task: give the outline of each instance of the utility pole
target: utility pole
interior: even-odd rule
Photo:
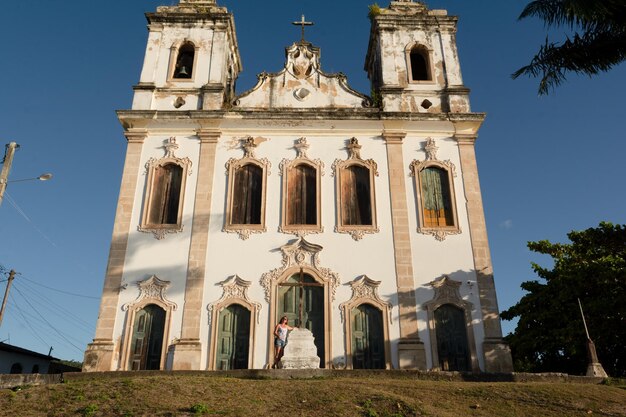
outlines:
[[[5,309],[8,298],[8,296],[11,285],[16,273],[13,269],[9,273],[9,275],[5,292],[4,296],[0,310],[0,325],[1,325],[4,314]]]
[[[13,160],[14,154],[19,145],[14,142],[10,142],[6,147],[2,170],[0,173],[0,206],[2,203],[3,199],[6,188],[7,187],[8,177],[11,167]]]

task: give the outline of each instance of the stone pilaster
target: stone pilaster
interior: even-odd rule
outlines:
[[[400,131],[391,131],[385,130],[382,135],[386,142],[392,219],[397,288],[398,294],[400,337],[398,349],[399,367],[403,369],[426,369],[426,360],[424,347],[418,335],[417,315],[415,289],[412,264],[412,256],[405,181],[405,172],[402,146],[402,142],[406,134]]]
[[[93,342],[89,344],[84,356],[83,371],[106,371],[115,370],[120,367],[116,363],[119,359],[119,346],[115,345],[113,338],[115,322],[119,301],[119,296],[127,250],[131,218],[140,167],[142,147],[147,134],[145,130],[129,129],[125,134],[128,141],[126,156],[122,178],[109,256],[95,336]]]
[[[456,133],[455,137],[459,145],[459,152],[464,184],[471,241],[482,315],[485,337],[483,344],[483,348],[486,372],[513,372],[511,353],[508,346],[502,339],[502,332],[496,294],[485,220],[474,146],[477,135]]]
[[[197,134],[200,140],[200,151],[192,229],[191,236],[182,323],[181,339],[171,347],[173,370],[199,370],[201,365],[200,321],[202,316],[202,306],[204,283],[206,271],[206,262],[212,195],[212,189],[215,167],[216,145],[221,132],[215,130],[200,130]]]

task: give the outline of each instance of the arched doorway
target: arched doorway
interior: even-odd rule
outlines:
[[[301,327],[309,329],[312,333],[314,337],[317,350],[317,354],[320,359],[320,367],[324,369],[326,356],[325,347],[325,318],[324,285],[316,281],[314,277],[306,273],[301,269],[298,273],[292,275],[278,285],[277,292],[276,318],[287,316],[290,323],[294,323],[295,327]]]
[[[352,367],[355,369],[385,369],[385,346],[382,311],[370,304],[365,303],[353,308],[350,313],[352,346]]]
[[[128,368],[132,370],[159,370],[161,365],[166,313],[164,309],[154,304],[149,304],[135,313],[133,325]]]
[[[437,344],[437,350],[440,369],[446,371],[471,371],[470,355],[467,334],[465,319],[465,314],[463,310],[451,304],[444,304],[435,310],[434,314]]]
[[[244,307],[238,304],[231,304],[219,313],[216,360],[215,369],[221,370],[238,369],[247,369],[249,358],[250,324],[250,311]]]

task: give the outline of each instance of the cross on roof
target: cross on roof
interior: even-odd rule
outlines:
[[[310,26],[314,25],[314,23],[305,21],[305,17],[303,14],[301,17],[301,21],[292,22],[293,25],[300,25],[301,27],[302,34],[301,36],[301,40],[303,43],[305,39],[304,36],[305,26]]]

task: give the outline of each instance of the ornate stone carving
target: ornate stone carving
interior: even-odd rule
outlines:
[[[217,284],[222,286],[223,293],[220,299],[207,305],[207,309],[209,314],[208,324],[210,327],[214,311],[221,310],[225,304],[230,304],[230,302],[239,302],[247,306],[251,306],[253,311],[252,312],[257,323],[259,323],[259,313],[262,307],[260,303],[251,300],[248,295],[248,290],[252,282],[244,280],[237,275],[233,275],[227,279]]]
[[[319,49],[312,46],[312,45],[305,43],[294,43],[287,51],[287,68],[296,79],[305,79],[315,74],[319,68]]]
[[[447,236],[460,234],[462,232],[457,219],[454,188],[452,179],[457,176],[456,170],[456,166],[449,160],[442,161],[438,159],[437,154],[438,149],[434,139],[429,137],[423,147],[426,157],[424,161],[414,160],[411,162],[409,175],[414,177],[415,191],[418,198],[418,213],[419,219],[417,232],[422,234],[431,235],[438,241],[444,241]],[[450,185],[450,192],[453,208],[454,225],[441,227],[423,227],[421,190],[419,173],[426,168],[431,166],[438,167],[448,172]]]
[[[417,229],[418,233],[428,235],[432,235],[438,241],[444,241],[448,235],[454,235],[461,234],[461,230],[460,227],[453,229],[442,229],[424,228],[418,227]]]
[[[303,238],[299,238],[281,247],[280,250],[282,254],[281,267],[275,269],[262,275],[260,282],[265,292],[265,299],[269,304],[271,293],[272,283],[277,281],[283,274],[288,269],[292,267],[300,267],[307,266],[314,270],[317,275],[323,280],[328,283],[331,296],[331,301],[334,301],[337,289],[340,283],[338,274],[320,265],[319,253],[323,248],[322,246],[310,243]]]
[[[437,331],[435,317],[435,311],[440,307],[447,304],[452,305],[463,311],[467,332],[468,347],[470,352],[471,367],[474,372],[479,371],[471,313],[473,307],[472,303],[464,300],[460,293],[460,288],[463,282],[452,280],[448,275],[444,275],[428,284],[434,289],[434,295],[432,299],[424,304],[424,308],[427,312],[428,318],[428,325],[431,341],[437,341]],[[439,360],[438,352],[436,343],[431,343],[431,352],[434,364],[438,364]],[[439,367],[435,365],[435,368]]]
[[[371,279],[365,275],[363,275],[350,282],[350,284],[352,291],[352,295],[350,299],[339,306],[341,320],[344,321],[344,312],[353,307],[361,304],[364,302],[369,302],[388,312],[388,319],[390,323],[393,323],[391,313],[391,304],[381,299],[378,294],[378,289],[382,281],[376,281]]]
[[[279,172],[282,177],[282,183],[283,189],[282,214],[281,223],[278,229],[280,233],[294,234],[300,238],[309,234],[315,234],[324,232],[321,223],[321,176],[324,176],[324,164],[319,158],[315,159],[308,158],[307,152],[310,146],[304,136],[295,141],[294,148],[297,153],[296,158],[291,160],[287,159],[283,159],[279,166]],[[287,224],[287,219],[289,207],[288,200],[289,194],[288,185],[289,171],[297,166],[302,164],[306,165],[316,170],[316,184],[317,190],[316,194],[317,224],[307,225],[291,225]]]
[[[449,276],[445,275],[429,283],[429,285],[434,288],[435,293],[433,299],[439,305],[448,303],[456,305],[463,308],[466,303],[461,297],[459,289],[462,284],[460,281],[452,280]]]
[[[362,159],[360,152],[362,147],[359,143],[357,138],[352,137],[346,146],[348,153],[348,158],[345,160],[336,159],[333,163],[331,176],[336,177],[336,205],[338,213],[337,219],[337,223],[334,229],[335,233],[343,233],[350,234],[355,241],[362,239],[365,234],[379,233],[379,229],[377,225],[376,214],[375,184],[374,177],[379,175],[377,168],[377,163],[372,159]],[[372,215],[372,225],[347,225],[343,224],[341,207],[341,174],[342,170],[354,165],[358,165],[367,168],[370,173],[370,195]]]
[[[226,173],[228,177],[228,192],[227,211],[224,224],[222,231],[228,233],[235,233],[243,240],[247,240],[251,234],[262,233],[266,232],[265,221],[265,195],[267,176],[271,175],[271,164],[267,158],[257,158],[255,154],[256,150],[260,143],[267,140],[261,137],[253,138],[251,135],[239,140],[244,154],[241,159],[231,158],[225,163]],[[260,167],[263,171],[263,183],[261,209],[261,225],[244,224],[242,225],[230,223],[234,194],[234,173],[241,167],[250,164]]]
[[[426,154],[426,158],[425,161],[413,160],[410,166],[410,176],[414,176],[427,166],[439,166],[451,172],[453,177],[457,176],[456,170],[456,166],[449,160],[441,161],[437,158],[437,152],[439,148],[435,145],[435,140],[431,138],[427,138],[427,142],[424,146],[424,150]]]
[[[163,240],[167,234],[182,232],[184,226],[182,223],[182,205],[186,183],[184,177],[192,175],[192,162],[188,157],[180,158],[174,154],[179,147],[175,137],[171,137],[164,141],[163,147],[165,154],[163,158],[151,158],[146,162],[145,167],[144,175],[148,175],[148,184],[143,211],[142,222],[138,225],[137,230],[145,233],[152,233],[157,240]],[[183,178],[181,185],[180,205],[177,224],[157,225],[147,223],[147,212],[152,196],[152,186],[153,174],[157,168],[168,164],[174,164],[180,166],[183,170]]]
[[[151,301],[155,301],[159,304],[169,309],[173,310],[177,310],[177,305],[166,298],[165,294],[172,282],[161,280],[155,275],[152,275],[151,277],[143,281],[136,282],[139,289],[139,295],[133,302],[127,303],[122,306],[122,310],[126,311],[135,306],[147,304]]]

